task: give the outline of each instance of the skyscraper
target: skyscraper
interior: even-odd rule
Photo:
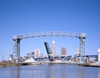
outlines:
[[[66,47],[62,47],[61,51],[61,55],[67,55],[67,51]]]
[[[40,49],[35,49],[34,54],[35,55],[40,56]]]
[[[79,55],[79,51],[78,44],[76,50],[76,55]]]
[[[52,54],[56,55],[55,54],[55,43],[53,39],[51,46],[51,50]]]

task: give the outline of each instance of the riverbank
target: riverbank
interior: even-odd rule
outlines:
[[[36,65],[49,64],[60,64],[73,65],[82,66],[95,67],[100,67],[100,63],[99,62],[93,63],[85,63],[81,64],[75,63],[67,63],[53,62],[41,62],[27,63],[15,63],[11,61],[3,61],[1,62],[0,63],[0,68],[5,67],[17,66],[30,65]]]
[[[17,66],[30,65],[38,65],[45,64],[49,64],[47,63],[40,63],[42,62],[38,63],[40,62],[32,63],[17,63],[10,61],[1,61],[0,64],[0,68],[7,67]]]
[[[19,63],[21,64],[18,63],[15,63],[11,61],[1,61],[0,64],[0,68],[5,67],[17,66],[21,66],[23,64]]]
[[[91,67],[100,67],[100,63],[98,62],[94,63],[90,63],[78,64],[78,66],[82,66]]]

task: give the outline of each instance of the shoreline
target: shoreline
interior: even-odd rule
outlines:
[[[32,65],[37,65],[50,64],[60,64],[73,65],[81,66],[88,67],[100,67],[100,63],[85,63],[81,64],[73,63],[57,63],[59,62],[55,63],[43,63],[39,62],[33,63],[15,63],[11,61],[8,61],[4,62],[0,62],[0,68],[9,67],[15,66],[19,66]]]
[[[78,64],[78,66],[90,67],[100,67],[100,63],[86,63],[82,64]]]

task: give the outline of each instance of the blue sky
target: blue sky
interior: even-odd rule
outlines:
[[[14,35],[17,35],[31,33],[36,32],[55,31],[60,31],[73,32],[86,33],[86,54],[97,54],[98,47],[99,49],[100,47],[100,1],[98,0],[0,0],[0,60],[2,59],[2,55],[4,55],[4,59],[8,59],[9,54],[12,54],[13,52],[13,41],[12,39]],[[40,52],[46,54],[45,45],[44,47],[44,42],[47,41],[51,48],[51,44],[52,40],[54,40],[56,45],[56,53],[60,53],[61,51],[61,47],[66,47],[67,49],[67,54],[70,55],[74,55],[76,52],[76,48],[78,44],[79,46],[79,39],[70,37],[51,37],[47,36],[49,37],[40,37],[25,39],[21,40],[21,56],[27,55],[25,54],[28,52],[34,52],[34,49],[40,49]]]

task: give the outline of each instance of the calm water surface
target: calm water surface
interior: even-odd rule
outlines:
[[[29,66],[18,66],[12,67],[0,68],[0,78],[100,78],[100,68],[96,67],[84,67],[73,65],[56,64],[54,64],[48,65],[47,63],[47,65],[43,65]]]

